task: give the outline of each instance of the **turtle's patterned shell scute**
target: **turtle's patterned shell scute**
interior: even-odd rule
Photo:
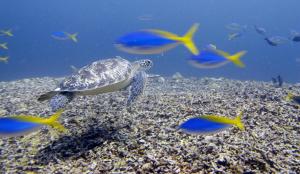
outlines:
[[[77,73],[70,76],[66,78],[61,83],[59,87],[61,91],[78,91],[91,90],[103,87],[117,83],[126,80],[131,76],[132,66],[130,62],[124,59],[120,58],[112,58],[108,59],[96,61],[89,65],[82,67]]]

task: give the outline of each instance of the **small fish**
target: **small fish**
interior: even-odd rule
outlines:
[[[126,52],[136,54],[160,54],[164,52],[177,46],[177,45],[182,44],[190,50],[195,55],[199,53],[199,52],[192,40],[194,34],[198,28],[199,24],[194,24],[185,35],[181,37],[175,34],[165,31],[154,29],[148,29],[130,33],[123,36],[117,39],[115,46],[119,49]]]
[[[279,75],[275,78],[276,77],[272,77],[272,81],[275,86],[278,87],[282,87],[283,83],[283,80],[281,76]]]
[[[55,39],[60,40],[71,40],[76,43],[78,42],[77,35],[78,37],[78,33],[71,34],[66,32],[54,32],[50,35]]]
[[[235,126],[239,128],[241,130],[245,130],[244,125],[241,120],[241,117],[243,113],[241,112],[235,119],[231,119],[223,116],[211,115],[206,115],[189,119],[180,125],[179,128],[180,129],[187,133],[196,134],[203,134],[216,133],[224,130],[225,129],[229,128],[234,125]]]
[[[7,43],[1,43],[0,46],[0,48],[4,49],[8,49]]]
[[[24,115],[8,117],[1,117],[0,120],[0,137],[14,137],[24,135],[35,131],[45,125],[48,125],[61,132],[66,132],[66,130],[63,125],[62,125],[57,121],[61,114],[62,114],[63,110],[60,110],[48,118],[44,118],[33,116],[28,115]]]
[[[216,50],[217,48],[217,46],[213,44],[209,44],[205,47],[208,49]]]
[[[300,33],[298,31],[292,30],[290,32],[290,40],[294,41],[295,42],[300,42]]]
[[[300,35],[295,35],[294,37],[293,35],[292,41],[296,42],[300,42]]]
[[[279,46],[277,45],[282,44],[286,42],[288,40],[286,38],[279,36],[274,36],[272,37],[267,37],[263,40],[266,40],[269,45],[274,46]]]
[[[9,57],[7,56],[3,57],[0,57],[0,62],[8,63],[8,61]]]
[[[245,52],[247,51],[241,51],[233,55],[230,55],[230,54],[220,50],[214,49],[208,49],[201,51],[199,55],[192,55],[189,61],[192,65],[198,68],[216,68],[224,65],[230,62],[231,61],[232,62],[239,67],[245,67],[244,63],[240,61],[240,58],[247,53]]]
[[[296,96],[291,93],[288,93],[288,94],[285,99],[287,101],[292,101],[298,104],[299,106],[300,104],[300,96]]]
[[[238,33],[232,33],[228,35],[228,40],[232,40],[242,36],[242,33],[236,32]]]
[[[247,25],[241,25],[237,23],[231,23],[225,26],[228,30],[237,31],[246,31],[248,27]]]
[[[153,16],[150,14],[146,14],[139,16],[137,19],[141,21],[149,21],[153,20]]]
[[[265,28],[259,27],[256,25],[254,25],[254,28],[257,33],[264,36],[266,35],[266,29]]]
[[[0,30],[0,36],[7,36],[12,37],[13,35],[12,30],[10,29],[8,30]]]

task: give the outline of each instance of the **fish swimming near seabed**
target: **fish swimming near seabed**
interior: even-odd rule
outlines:
[[[299,105],[300,105],[300,96],[293,95],[292,93],[288,93],[288,94],[285,98],[286,101],[292,101]]]
[[[241,112],[236,118],[232,119],[228,118],[228,117],[213,115],[206,115],[189,119],[181,124],[179,127],[179,129],[186,133],[195,134],[207,134],[216,133],[222,131],[231,127],[234,126],[238,127],[241,130],[245,130],[244,125],[240,117],[244,114]]]
[[[199,53],[199,52],[193,41],[193,37],[199,25],[200,24],[194,24],[185,35],[181,37],[177,35],[166,31],[155,29],[147,29],[129,33],[122,36],[116,40],[115,45],[117,48],[123,51],[134,54],[160,54],[177,46],[180,44],[182,44],[190,51],[195,55]]]
[[[233,55],[231,55],[221,50],[210,48],[212,49],[207,48],[209,49],[203,50],[197,55],[192,55],[188,61],[189,63],[195,67],[200,68],[217,68],[222,66],[230,62],[232,62],[239,67],[245,67],[245,65],[241,60],[240,62],[240,58],[246,54],[246,51],[241,51]]]
[[[71,40],[76,43],[78,42],[77,35],[78,37],[78,33],[73,33],[73,34],[66,32],[62,32],[58,31],[60,32],[54,32],[51,34],[52,38],[56,39],[57,40]]]
[[[24,135],[35,131],[39,129],[45,125],[50,126],[60,132],[64,132],[68,131],[64,128],[64,126],[60,124],[57,120],[58,120],[63,111],[64,110],[60,110],[58,111],[48,118],[43,118],[35,116],[27,115],[23,115],[8,117],[1,117],[0,120],[0,137],[14,137]]]

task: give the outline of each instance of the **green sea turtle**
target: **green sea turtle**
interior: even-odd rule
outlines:
[[[129,88],[129,95],[127,101],[127,106],[131,106],[129,105],[136,100],[139,95],[143,92],[147,78],[145,71],[151,68],[153,64],[151,60],[146,59],[133,62],[129,62],[129,61],[120,57],[96,61],[79,69],[77,72],[66,78],[60,83],[59,87],[54,90],[44,94],[39,97],[37,101],[44,101],[50,99],[50,104],[52,111],[56,111],[61,108],[64,108],[68,103],[72,101],[75,96],[80,95],[94,95],[123,90]]]

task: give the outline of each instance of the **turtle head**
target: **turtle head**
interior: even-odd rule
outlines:
[[[135,66],[136,64],[138,68],[136,68],[140,71],[144,71],[148,70],[153,66],[153,62],[152,61],[148,59],[143,59],[145,60],[141,60],[134,62]]]

